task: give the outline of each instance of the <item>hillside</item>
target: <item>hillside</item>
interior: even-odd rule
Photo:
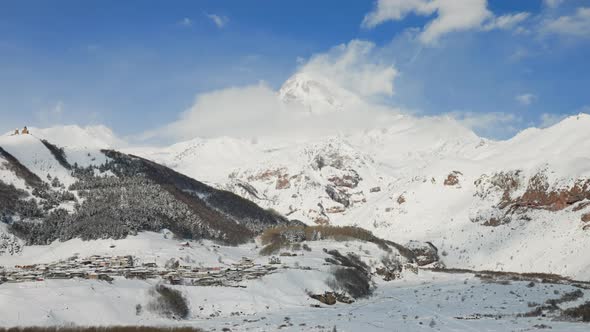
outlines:
[[[177,325],[190,324],[204,329],[322,331],[335,329],[399,330],[525,329],[550,327],[566,331],[586,330],[584,319],[590,297],[588,290],[589,264],[583,250],[589,245],[590,169],[587,157],[590,116],[580,114],[547,129],[528,129],[507,142],[482,139],[451,118],[420,118],[398,115],[385,127],[353,135],[316,138],[298,142],[281,139],[246,140],[235,138],[196,139],[162,148],[127,148],[118,152],[82,128],[73,128],[78,138],[69,146],[58,128],[28,136],[0,136],[0,301],[13,303],[0,309],[0,326],[87,324],[116,324]],[[166,296],[175,296],[176,307],[165,304]]]
[[[415,239],[433,242],[444,254],[443,259],[447,266],[525,272],[552,272],[585,279],[590,278],[590,263],[584,258],[583,251],[590,243],[590,161],[586,152],[590,146],[590,115],[579,114],[546,129],[528,129],[508,141],[494,141],[481,138],[452,119],[443,117],[422,118],[396,115],[383,127],[353,135],[328,137],[288,143],[283,140],[260,139],[256,142],[234,138],[198,139],[177,144],[170,147],[140,152],[146,157],[254,201],[262,207],[275,209],[289,218],[299,220],[307,224],[356,225],[370,230],[379,236],[402,243]]]
[[[264,210],[253,203],[227,191],[219,190],[150,161],[111,150],[102,150],[93,146],[94,142],[70,147],[59,147],[46,140],[30,135],[0,137],[0,193],[3,199],[0,203],[0,213],[2,217],[2,237],[13,243],[15,235],[26,244],[48,244],[55,240],[111,238],[121,238],[142,231],[158,231],[165,228],[172,230],[182,237],[214,239],[225,243],[236,244],[252,240],[254,236],[270,226],[292,224],[288,220],[274,213]]]

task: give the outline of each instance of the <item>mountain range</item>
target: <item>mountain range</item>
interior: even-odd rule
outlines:
[[[590,265],[583,253],[590,243],[590,117],[585,113],[569,117],[547,129],[530,128],[503,142],[480,137],[451,117],[421,117],[395,113],[384,126],[369,130],[297,140],[262,138],[256,140],[227,137],[193,139],[158,148],[132,147],[112,148],[123,144],[107,128],[74,126],[32,130],[33,135],[0,137],[0,176],[4,221],[0,226],[5,240],[4,253],[16,251],[17,244],[45,244],[57,239],[121,237],[141,231],[171,228],[188,237],[200,237],[239,243],[251,239],[267,227],[292,224],[354,226],[362,227],[385,239],[402,243],[414,240],[431,242],[442,254],[442,261],[450,267],[521,272],[550,272],[578,278],[590,278]],[[310,122],[315,114],[335,116],[364,104],[362,98],[329,82],[299,73],[287,81],[276,95],[282,102],[301,105],[308,111]],[[52,219],[47,228],[23,220],[40,217]],[[87,225],[98,225],[103,232],[86,232]],[[37,206],[19,203],[33,200]]]

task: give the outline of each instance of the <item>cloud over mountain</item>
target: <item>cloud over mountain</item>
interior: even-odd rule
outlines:
[[[362,26],[366,28],[373,28],[388,21],[399,21],[411,14],[428,17],[435,16],[423,28],[419,38],[423,44],[434,44],[444,35],[453,32],[483,29],[481,30],[504,29],[513,27],[528,17],[528,13],[507,14],[497,18],[487,7],[487,0],[378,0],[374,9],[363,18]]]

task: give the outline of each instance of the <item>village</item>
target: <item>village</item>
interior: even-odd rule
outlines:
[[[180,265],[179,261],[168,263],[164,266],[159,266],[154,262],[140,263],[132,256],[106,256],[94,255],[89,257],[81,258],[77,256],[70,257],[69,259],[47,264],[17,265],[13,267],[0,267],[0,284],[5,283],[40,282],[51,279],[70,279],[77,278],[110,282],[116,277],[121,277],[131,279],[153,279],[160,278],[165,282],[173,285],[243,287],[240,283],[246,280],[256,279],[276,271],[281,261],[277,258],[272,258],[268,264],[255,264],[251,259],[243,257],[239,262],[224,266],[206,267],[200,267]]]

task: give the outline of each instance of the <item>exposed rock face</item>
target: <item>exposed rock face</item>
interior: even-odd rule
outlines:
[[[346,211],[346,209],[344,207],[340,206],[333,206],[335,207],[330,207],[326,209],[326,213],[332,213],[330,214],[338,213],[342,213]]]
[[[276,181],[275,189],[287,189],[291,187],[291,184],[289,180],[288,174],[282,174],[284,175],[279,176]]]
[[[247,193],[253,197],[257,199],[261,199],[258,192],[256,188],[249,184],[250,183],[239,181],[240,180],[236,181],[236,186],[240,187],[241,188]]]
[[[324,304],[328,305],[332,305],[336,304],[336,297],[334,293],[332,292],[327,292],[324,294],[310,295],[310,297],[319,301]]]
[[[229,181],[215,179],[212,183],[222,183],[220,187],[251,200],[265,208],[275,210],[293,219],[302,220],[309,224],[323,225],[332,223],[332,219],[347,215],[350,210],[367,203],[370,189],[382,183],[389,183],[389,176],[382,177],[371,185],[366,185],[364,177],[371,181],[375,181],[373,173],[367,171],[367,167],[375,162],[366,154],[359,151],[340,138],[334,138],[318,143],[311,143],[300,146],[294,152],[290,160],[272,159],[265,160],[260,167],[233,168],[228,176]],[[268,149],[264,154],[275,154],[287,147]],[[317,208],[318,203],[325,207]]]
[[[581,220],[582,222],[586,222],[586,223],[590,222],[590,213],[586,213],[581,216]]]
[[[350,205],[349,195],[345,192],[332,186],[327,186],[326,188],[326,192],[328,195],[332,200],[341,204],[345,207],[349,207]]]
[[[254,175],[249,176],[246,180],[250,181],[271,180],[282,176],[286,173],[286,169],[282,168],[279,169],[272,169],[266,170]]]
[[[577,180],[575,184],[570,188],[558,189],[551,189],[546,178],[541,174],[536,174],[529,182],[526,192],[512,203],[513,208],[517,208],[524,207],[536,209],[546,209],[552,211],[556,211],[561,210],[585,199],[590,199],[590,180]]]
[[[476,190],[477,190],[475,195],[483,199],[488,197],[490,195],[497,193],[501,193],[501,200],[499,204],[500,208],[504,207],[510,202],[512,194],[518,189],[520,188],[524,180],[520,170],[515,171],[501,172],[493,174],[492,176],[485,175],[485,174],[475,181]]]
[[[380,192],[381,190],[381,188],[379,187],[374,187],[370,189],[370,192],[374,193],[376,192]]]
[[[321,217],[319,217],[314,219],[314,223],[318,225],[329,225],[330,223],[329,219]]]
[[[447,177],[444,182],[444,185],[447,186],[455,186],[459,184],[459,176],[463,174],[462,173],[458,171],[452,171]]]
[[[323,294],[314,294],[310,295],[310,297],[319,301],[327,305],[333,305],[337,303],[338,302],[347,304],[351,304],[355,301],[353,300],[344,294],[335,292],[327,292]]]
[[[376,268],[375,273],[383,278],[384,281],[389,281],[394,280],[400,278],[403,268],[402,264],[400,260],[389,255],[382,258],[382,262],[383,266]]]
[[[345,166],[347,158],[341,155],[335,151],[328,151],[322,154],[317,154],[313,159],[311,164],[312,168],[320,170],[325,167],[328,166],[332,167],[336,169],[343,169]]]
[[[477,215],[472,218],[472,222],[480,222],[486,226],[497,226],[509,223],[514,219],[531,220],[525,213],[530,210],[538,210],[559,211],[574,205],[572,211],[580,211],[590,205],[590,195],[590,180],[586,179],[573,180],[573,184],[567,185],[557,183],[550,183],[547,175],[550,171],[543,169],[527,179],[520,170],[497,173],[491,176],[484,175],[475,181],[476,189],[476,195],[482,199],[495,200],[497,203],[486,211],[479,211]]]
[[[415,259],[418,266],[424,266],[439,262],[438,250],[432,243],[428,242],[410,241],[404,246],[407,248],[415,255]]]
[[[403,194],[401,195],[399,195],[396,201],[397,201],[397,203],[401,205],[402,204],[406,202],[406,199]]]
[[[356,171],[352,170],[347,170],[346,174],[345,174],[341,176],[333,176],[327,179],[335,186],[338,187],[344,187],[352,189],[357,187],[359,183],[362,179],[361,178]]]

